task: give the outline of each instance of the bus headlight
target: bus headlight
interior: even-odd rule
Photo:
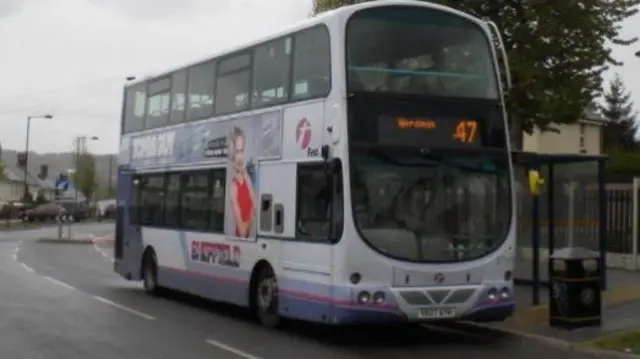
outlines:
[[[495,288],[491,288],[488,292],[488,299],[493,302],[497,301],[499,298],[499,294],[497,289]]]
[[[509,299],[510,297],[510,292],[508,287],[503,287],[500,293],[500,298],[504,300]]]
[[[378,291],[373,294],[373,302],[376,304],[381,304],[385,302],[385,294],[384,292]]]
[[[361,304],[367,304],[369,303],[371,299],[371,295],[369,292],[365,291],[362,291],[358,293],[358,302]]]

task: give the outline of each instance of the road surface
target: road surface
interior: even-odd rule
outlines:
[[[249,359],[352,359],[356,358],[381,359],[471,357],[475,359],[528,358],[564,359],[579,356],[523,339],[486,333],[464,333],[430,327],[423,330],[401,330],[379,327],[354,330],[340,330],[296,323],[289,324],[287,329],[271,331],[262,328],[252,322],[245,311],[233,307],[175,295],[168,297],[152,297],[143,293],[139,284],[125,281],[113,273],[109,244],[60,244],[37,241],[36,238],[55,235],[55,228],[0,232],[0,282],[2,286],[0,293],[0,357],[16,359],[60,358],[65,359],[133,358],[140,359],[184,358]],[[93,234],[98,237],[113,234],[112,224],[87,224],[75,226],[74,231],[78,236]]]

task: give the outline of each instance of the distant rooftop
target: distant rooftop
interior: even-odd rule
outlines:
[[[4,166],[4,175],[7,180],[15,182],[24,182],[24,170],[14,166],[9,165],[5,163]],[[27,173],[27,184],[31,186],[36,186],[42,188],[54,189],[55,188],[52,181],[46,180],[44,181],[39,178],[31,173]]]

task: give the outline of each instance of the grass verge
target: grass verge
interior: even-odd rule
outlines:
[[[29,228],[41,226],[45,225],[48,223],[36,222],[31,222],[13,221],[9,222],[0,220],[0,230],[5,229],[14,229]]]
[[[588,346],[594,347],[602,349],[619,351],[631,354],[640,354],[640,330],[632,330],[630,331],[625,331],[617,332],[605,335],[593,341],[587,343]]]
[[[20,229],[39,228],[39,227],[54,226],[58,224],[53,221],[48,221],[44,222],[36,221],[32,222],[12,221],[0,220],[0,231],[5,230]],[[97,219],[89,218],[90,219],[85,219],[79,222],[73,224],[96,223],[101,223]],[[108,223],[107,220],[103,222]]]

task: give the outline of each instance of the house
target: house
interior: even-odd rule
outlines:
[[[69,188],[65,191],[59,194],[59,199],[66,200],[76,200],[79,202],[84,202],[86,201],[86,197],[79,191],[78,191],[74,188],[72,183],[70,183]]]
[[[5,163],[4,166],[4,172],[0,179],[0,201],[19,201],[23,198],[24,190],[24,171],[17,167],[10,166]],[[51,181],[41,179],[37,176],[27,172],[27,183],[30,192],[34,199],[36,198],[38,194],[42,194],[49,201],[55,199],[55,187]]]
[[[592,110],[587,110],[583,119],[571,124],[556,125],[558,132],[546,131],[543,132],[536,128],[531,134],[525,134],[523,138],[523,150],[529,152],[557,154],[587,154],[596,155],[602,153],[602,129],[605,123],[603,118],[596,112]]]

